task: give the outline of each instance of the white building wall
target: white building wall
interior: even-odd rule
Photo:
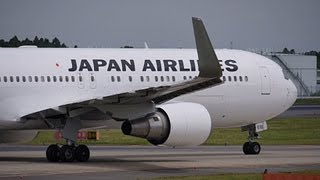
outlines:
[[[300,77],[300,78],[304,83],[312,95],[313,94],[317,92],[317,61],[316,56],[311,56],[292,54],[271,54],[266,56],[272,59],[272,56],[273,55],[277,55],[286,65],[295,75]],[[297,85],[298,88],[303,88],[299,85]]]
[[[317,70],[317,91],[319,95],[320,89],[320,70]]]
[[[286,62],[286,64],[295,75],[299,76],[308,88],[311,94],[316,93],[317,89],[317,60],[315,56],[295,55],[283,55],[279,56]]]

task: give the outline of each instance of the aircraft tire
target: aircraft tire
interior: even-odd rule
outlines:
[[[246,142],[245,144],[244,142],[243,149],[244,154],[248,155],[252,155],[259,154],[261,150],[261,147],[259,143],[257,142]]]
[[[60,160],[63,162],[73,162],[75,158],[75,151],[73,146],[65,145],[63,145],[60,150],[59,152]]]
[[[52,144],[49,146],[48,147],[46,151],[46,157],[49,162],[58,162],[60,159],[59,155],[60,149],[58,145]]]
[[[251,150],[250,152],[251,149],[250,148],[250,143],[249,142],[245,142],[243,145],[243,153],[247,155],[250,154]]]
[[[85,145],[78,145],[80,146],[76,147],[75,152],[75,159],[80,162],[86,162],[88,161],[90,156],[90,152],[89,148]]]
[[[251,149],[250,147],[251,151],[251,154],[259,154],[261,150],[261,147],[259,143],[257,142],[252,142],[250,145]]]

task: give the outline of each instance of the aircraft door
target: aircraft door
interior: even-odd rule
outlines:
[[[268,69],[266,68],[268,67],[262,66],[260,68],[259,66],[261,81],[261,95],[270,95],[271,93],[271,81]]]
[[[78,87],[81,89],[83,89],[85,86],[83,77],[81,73],[78,73],[77,82],[78,80]]]
[[[93,73],[90,73],[89,78],[90,83],[90,87],[91,89],[95,89],[96,87],[96,79]]]

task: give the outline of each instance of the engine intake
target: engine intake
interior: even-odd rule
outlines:
[[[147,139],[151,144],[158,145],[162,144],[170,146],[185,146],[198,145],[203,143],[209,136],[212,128],[212,124],[210,116],[208,112],[205,107],[199,104],[191,103],[172,103],[158,106],[158,111],[152,115],[142,118],[126,121],[122,125],[121,129],[124,134],[143,138]]]

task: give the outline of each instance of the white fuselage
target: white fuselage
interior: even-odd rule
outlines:
[[[19,122],[21,117],[37,112],[70,104],[107,97],[123,93],[132,92],[150,87],[156,87],[168,85],[190,80],[198,75],[197,60],[198,59],[196,50],[184,49],[53,49],[29,48],[7,49],[1,48],[0,53],[0,129],[15,129],[12,125],[8,126],[8,122]],[[226,81],[222,84],[173,99],[172,101],[183,101],[199,103],[205,106],[210,114],[214,127],[226,127],[241,126],[267,120],[283,112],[293,104],[296,98],[296,88],[290,79],[285,79],[281,67],[271,60],[259,55],[239,50],[216,50],[217,57],[221,61],[224,77]],[[22,129],[29,129],[24,126],[18,126]]]

